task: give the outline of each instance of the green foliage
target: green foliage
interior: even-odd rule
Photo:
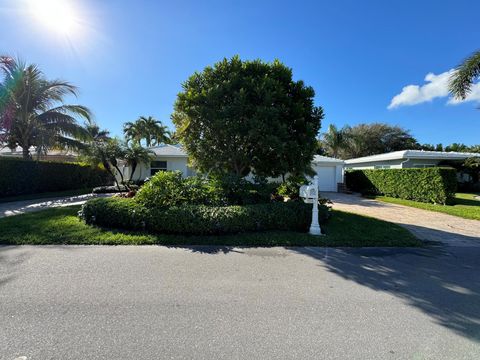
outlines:
[[[101,198],[88,201],[83,207],[79,215],[87,224],[97,225],[112,228],[120,228],[130,230],[144,230],[154,233],[170,234],[211,235],[273,230],[307,231],[311,221],[311,205],[300,202],[278,202],[263,204],[228,206],[184,205],[148,208],[131,199],[111,198]],[[330,212],[326,206],[320,206],[319,211],[319,222],[325,222]]]
[[[476,51],[466,59],[457,67],[455,72],[452,75],[449,84],[449,89],[455,98],[463,100],[471,93],[472,87],[476,79],[480,78],[480,51]]]
[[[303,173],[310,168],[311,161],[316,150],[316,136],[320,128],[323,112],[322,107],[314,107],[314,90],[300,81],[292,81],[292,71],[280,62],[266,63],[259,60],[251,61],[242,61],[238,56],[230,59],[225,59],[191,76],[183,85],[183,91],[178,94],[172,119],[177,129],[176,135],[185,147],[196,168],[205,173],[245,175],[252,172],[258,175],[275,177],[291,172]]]
[[[309,183],[307,179],[303,176],[299,175],[293,176],[294,175],[287,177],[286,181],[279,185],[277,190],[278,194],[284,197],[287,197],[292,200],[299,199],[299,190],[300,186],[305,185]]]
[[[173,172],[161,171],[155,174],[145,185],[143,185],[135,197],[135,201],[143,205],[148,208],[165,207],[187,203],[194,204],[202,204],[208,202],[208,187],[205,181],[199,178],[195,177],[183,179],[181,172],[177,171]]]
[[[136,201],[149,208],[173,206],[183,204],[192,204],[217,205],[221,206],[228,205],[243,205],[270,202],[272,195],[275,191],[276,185],[265,183],[251,183],[243,178],[232,175],[206,179],[199,176],[194,177],[182,178],[181,172],[157,172],[140,190],[135,197]]]
[[[86,165],[71,163],[65,163],[47,162],[41,161],[37,162],[18,159],[8,159],[0,158],[0,195],[1,197],[48,192],[79,189],[109,184],[112,180],[106,171]]]
[[[150,116],[148,117],[141,116],[134,122],[128,122],[124,124],[124,134],[127,142],[133,142],[134,144],[141,145],[141,141],[145,140],[146,147],[156,146],[162,143],[170,143],[170,133],[167,127],[162,124],[162,122],[157,120]]]
[[[273,196],[276,192],[277,184],[267,182],[257,178],[255,182],[248,181],[244,178],[234,175],[226,175],[213,177],[209,181],[211,188],[211,193],[215,199],[215,204],[222,205],[242,205],[263,203],[267,203],[271,201]]]
[[[4,133],[0,141],[12,148],[19,146],[23,148],[23,157],[28,160],[31,156],[29,149],[34,146],[39,154],[45,152],[49,149],[54,147],[82,149],[89,137],[88,132],[77,122],[77,118],[90,120],[91,116],[90,110],[84,106],[78,105],[64,105],[64,99],[68,96],[76,96],[78,92],[76,87],[67,82],[59,80],[47,80],[41,70],[34,64],[29,65],[6,56],[0,56],[0,71],[4,76],[0,83],[0,134]]]
[[[391,197],[430,203],[446,204],[453,201],[457,185],[455,169],[445,168],[423,168],[421,169],[392,169],[370,170],[359,170],[347,171],[345,177],[347,187],[352,190],[366,194],[380,194]]]

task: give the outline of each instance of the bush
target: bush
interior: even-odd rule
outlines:
[[[277,189],[279,195],[286,197],[290,199],[300,199],[299,189],[300,191],[300,186],[309,184],[309,182],[305,176],[289,176],[284,183],[280,184]]]
[[[149,208],[174,206],[183,204],[228,206],[226,205],[241,205],[265,203],[270,202],[276,187],[276,184],[260,183],[252,183],[240,177],[232,176],[218,177],[207,179],[198,176],[194,177],[182,178],[181,172],[157,172],[139,191],[136,196],[136,201],[141,204]]]
[[[101,169],[78,163],[64,163],[40,161],[31,161],[20,159],[10,159],[0,158],[0,197],[47,192],[71,190],[106,185],[112,182],[112,180],[107,172]]]
[[[199,235],[218,234],[227,234],[243,232],[275,230],[307,231],[311,220],[311,205],[300,202],[275,203],[234,206],[181,205],[162,208],[148,208],[131,199],[109,198],[90,199],[83,207],[79,215],[86,223],[106,227],[133,230],[146,230],[154,233]],[[329,214],[327,206],[319,206],[319,222],[325,222]]]
[[[181,172],[157,172],[138,192],[135,198],[138,203],[148,208],[152,208],[172,206],[188,203],[193,204],[203,204],[208,203],[210,190],[207,182],[198,177],[194,177],[183,179]]]
[[[429,203],[434,203],[447,204],[453,201],[455,195],[457,183],[456,178],[456,170],[447,168],[422,168],[420,169],[390,169],[368,170],[355,170],[346,172],[345,177],[347,187],[353,191],[360,192],[363,194],[380,194],[392,197]]]
[[[139,185],[129,185],[130,190],[125,186],[124,185],[120,185],[120,191],[118,186],[114,185],[109,185],[111,186],[101,186],[93,188],[92,193],[99,194],[112,193],[127,192],[131,190],[135,191],[139,189]]]

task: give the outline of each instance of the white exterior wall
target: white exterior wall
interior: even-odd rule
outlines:
[[[178,157],[171,157],[157,156],[154,161],[167,161],[167,171],[180,171],[183,177],[186,177],[195,175],[195,171],[187,166],[188,162],[188,158]],[[135,171],[132,181],[144,180],[146,178],[151,176],[151,172],[150,163],[146,164],[143,163],[138,165]],[[123,167],[123,172],[125,180],[129,179],[131,169],[128,167]]]

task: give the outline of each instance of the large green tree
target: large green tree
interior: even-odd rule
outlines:
[[[6,56],[0,56],[0,70],[4,75],[0,83],[0,133],[3,144],[11,148],[19,146],[23,149],[23,158],[31,159],[30,148],[34,147],[38,153],[44,152],[52,148],[67,148],[80,149],[85,146],[85,142],[88,138],[87,130],[77,122],[77,118],[90,120],[91,114],[87,107],[79,105],[68,105],[63,102],[66,95],[77,95],[77,88],[69,83],[61,80],[47,80],[41,70],[35,64],[27,65],[22,62]]]
[[[449,87],[450,92],[452,93],[454,97],[460,100],[464,100],[468,96],[475,81],[480,78],[480,51],[476,51],[470,56],[466,59],[457,67],[450,80]]]
[[[345,132],[346,144],[342,151],[343,157],[346,159],[372,155],[410,149],[415,149],[419,147],[417,140],[411,135],[409,131],[398,126],[394,126],[383,123],[373,123],[369,124],[361,124],[346,128]]]
[[[243,61],[236,56],[230,59],[225,59],[192,75],[182,86],[183,90],[178,94],[172,119],[176,127],[176,136],[185,147],[195,165],[200,171],[224,174],[228,173],[243,176],[251,171],[260,176],[279,176],[288,173],[303,173],[308,170],[317,146],[316,139],[323,116],[323,108],[314,106],[314,90],[300,81],[292,81],[292,70],[277,60],[271,63],[260,61]]]

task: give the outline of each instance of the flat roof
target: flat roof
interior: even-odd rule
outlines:
[[[475,156],[480,157],[480,154],[476,153],[448,152],[431,151],[415,150],[401,150],[403,151],[398,151],[387,153],[351,159],[345,160],[345,164],[352,164],[370,162],[390,160],[407,159],[428,159],[451,160],[461,160]]]
[[[319,155],[315,155],[313,161],[311,162],[316,163],[326,163],[339,164],[343,164],[344,162],[344,160],[339,159],[325,156]]]

